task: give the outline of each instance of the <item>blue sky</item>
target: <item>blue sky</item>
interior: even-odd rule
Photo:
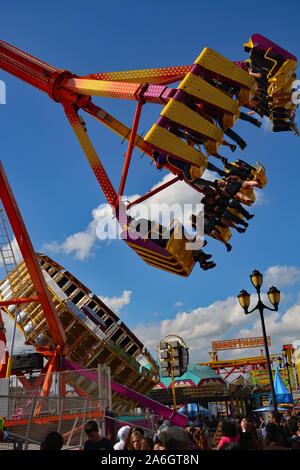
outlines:
[[[6,84],[6,105],[0,105],[1,159],[36,251],[42,251],[55,259],[110,305],[118,310],[119,316],[152,350],[163,336],[169,333],[180,334],[190,347],[193,361],[207,361],[212,340],[262,335],[257,313],[245,318],[235,298],[242,288],[252,291],[249,275],[255,268],[266,274],[266,291],[273,283],[283,292],[279,314],[266,313],[267,332],[271,337],[271,353],[278,353],[282,345],[300,339],[299,181],[300,164],[299,155],[300,138],[290,133],[271,133],[268,121],[260,129],[240,121],[234,128],[247,142],[247,148],[232,155],[225,149],[222,155],[244,159],[251,164],[262,163],[266,168],[268,184],[259,194],[252,211],[255,215],[244,235],[233,233],[232,241],[233,249],[229,254],[218,241],[210,239],[205,251],[212,253],[218,267],[205,273],[196,266],[191,276],[186,279],[149,267],[122,241],[100,242],[95,236],[96,223],[106,201],[60,105],[52,101],[43,93],[0,70],[0,79]],[[6,2],[1,7],[0,25],[1,39],[57,67],[69,70],[79,75],[93,73],[192,64],[206,45],[232,60],[244,60],[248,57],[242,48],[252,34],[258,32],[300,57],[299,32],[299,2],[290,2],[285,11],[279,1],[251,2],[251,8],[245,7],[242,2],[200,2],[188,0],[184,2],[90,1],[59,2],[55,0],[48,6],[36,1],[22,2]],[[118,188],[127,144],[99,123],[84,116],[92,142],[114,185]],[[158,172],[145,155],[141,160],[139,151],[134,151],[125,192],[131,200],[169,177],[166,171]],[[93,101],[131,127],[136,103],[94,97]],[[197,196],[182,183],[160,197],[160,201],[198,202]],[[144,108],[138,132],[148,131],[160,114],[161,106],[148,104]]]

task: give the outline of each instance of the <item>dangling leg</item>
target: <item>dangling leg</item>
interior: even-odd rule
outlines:
[[[228,207],[232,208],[236,210],[248,220],[249,220],[254,217],[254,214],[250,214],[237,200],[234,199],[229,202]]]
[[[240,112],[240,114],[239,118],[245,121],[247,121],[253,124],[257,127],[260,128],[262,124],[260,121],[250,116],[243,112]]]
[[[223,239],[217,230],[213,229],[211,233],[213,236],[215,238],[222,243],[225,244],[226,248],[228,252],[231,251],[232,247],[232,246]]]
[[[236,133],[231,129],[230,128],[224,131],[224,133],[234,141],[238,144],[241,150],[244,150],[247,145],[247,143]]]
[[[224,170],[222,170],[220,169],[214,165],[212,163],[208,162],[207,167],[210,171],[213,171],[217,173],[221,176],[223,177],[228,175],[227,174]]]
[[[249,224],[242,219],[231,212],[232,211],[226,210],[222,215],[224,218],[232,221],[238,224],[242,225],[247,228]]]
[[[246,230],[246,228],[237,227],[233,222],[222,217],[221,220],[222,223],[228,227],[234,228],[236,230],[240,233],[244,233]]]
[[[235,144],[231,144],[228,142],[224,140],[223,139],[222,145],[229,147],[230,147],[230,148],[233,153],[236,149],[236,145]]]

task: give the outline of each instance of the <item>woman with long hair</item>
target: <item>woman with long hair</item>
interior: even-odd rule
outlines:
[[[217,448],[220,441],[223,436],[222,430],[222,426],[223,420],[221,419],[218,423],[213,439],[213,446],[215,449]]]
[[[198,428],[194,431],[193,436],[193,438],[200,450],[211,450],[211,448],[208,442],[208,439],[203,429]]]

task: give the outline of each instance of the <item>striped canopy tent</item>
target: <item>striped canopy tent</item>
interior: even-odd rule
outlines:
[[[174,377],[174,383],[175,387],[185,387],[190,386],[192,387],[217,384],[225,385],[229,385],[229,383],[217,373],[208,366],[193,365],[180,377]],[[161,376],[160,382],[155,386],[153,390],[160,389],[164,389],[172,387],[172,382],[171,378],[162,378]]]

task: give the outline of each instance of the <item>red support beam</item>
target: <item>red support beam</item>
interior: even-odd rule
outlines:
[[[39,302],[39,298],[37,295],[36,297],[22,298],[17,299],[13,299],[6,301],[0,301],[0,308],[6,306],[18,304],[24,304],[28,303]]]
[[[66,343],[66,336],[62,325],[57,313],[46,284],[38,261],[29,236],[24,223],[12,191],[6,176],[2,163],[0,161],[0,197],[7,216],[27,268],[31,279],[39,298],[47,322],[54,340],[57,344],[63,348]]]
[[[142,108],[144,102],[140,99],[137,104],[134,120],[133,125],[131,131],[129,142],[124,164],[123,171],[120,184],[116,205],[118,205],[119,199],[122,197],[127,177],[129,167],[134,146],[139,122]]]
[[[142,202],[157,193],[170,186],[176,182],[183,179],[182,178],[181,176],[177,176],[168,182],[160,186],[154,190],[148,192],[148,193],[132,202],[127,205],[127,210],[134,205],[136,205]]]

